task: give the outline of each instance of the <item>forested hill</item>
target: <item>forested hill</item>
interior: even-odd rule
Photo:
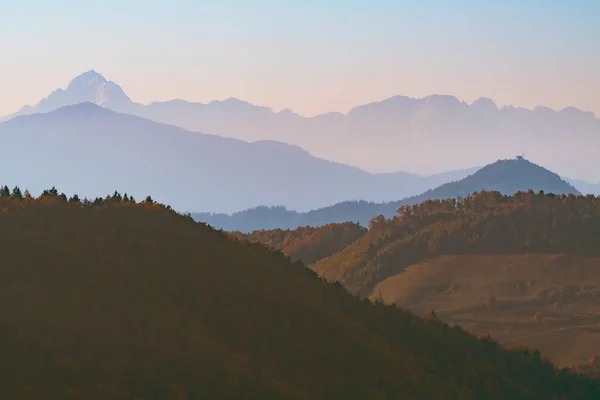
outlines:
[[[482,190],[497,191],[505,195],[509,195],[530,190],[556,194],[581,194],[578,190],[554,173],[520,157],[513,160],[499,160],[458,181],[447,183],[420,195],[396,201],[384,203],[377,203],[362,201],[346,201],[327,207],[303,213],[288,210],[283,207],[259,207],[235,213],[231,215],[200,213],[192,214],[195,219],[209,224],[214,227],[230,231],[239,231],[247,233],[255,230],[268,229],[294,229],[300,226],[319,226],[331,223],[357,222],[366,227],[373,217],[380,214],[389,218],[395,215],[399,206],[418,204],[424,201],[463,197]]]
[[[411,204],[417,204],[427,200],[437,200],[467,195],[481,190],[497,191],[503,194],[509,195],[530,190],[556,194],[572,194],[577,195],[581,194],[577,189],[554,173],[521,157],[511,160],[499,160],[458,181],[446,183],[434,189],[427,191],[421,195],[409,198]]]
[[[303,227],[293,230],[284,230],[280,229],[255,231],[250,234],[244,234],[240,232],[232,232],[230,235],[235,239],[261,243],[266,246],[281,251],[294,261],[301,261],[307,266],[319,260],[332,255],[342,250],[352,243],[366,234],[367,229],[355,223],[343,223],[341,224],[329,224],[319,227]]]
[[[459,328],[447,326],[431,317],[425,321],[393,306],[375,304],[348,294],[341,286],[326,283],[300,264],[293,264],[280,253],[237,240],[155,204],[150,198],[141,203],[117,194],[102,200],[82,202],[75,196],[68,199],[51,189],[37,200],[17,190],[0,192],[0,241],[2,252],[0,267],[0,372],[3,399],[51,398],[56,399],[199,399],[203,398],[302,399],[591,399],[600,397],[600,383],[565,370],[558,371],[538,353],[517,348],[508,351],[487,338],[475,338]]]
[[[542,194],[529,191],[511,196],[504,196],[498,192],[480,192],[462,199],[430,200],[415,206],[403,206],[393,218],[387,219],[382,215],[375,218],[370,222],[368,233],[341,251],[317,262],[313,267],[321,276],[340,282],[351,291],[367,294],[377,282],[400,272],[408,266],[425,259],[443,254],[569,253],[584,255],[600,256],[598,241],[600,234],[600,198],[591,195],[585,196]]]

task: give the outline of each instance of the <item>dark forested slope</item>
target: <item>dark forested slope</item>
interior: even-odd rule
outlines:
[[[0,191],[0,298],[0,384],[4,398],[17,399],[171,399],[233,398],[256,399],[282,398],[313,399],[533,399],[588,399],[600,397],[599,383],[566,371],[557,371],[536,352],[504,349],[488,339],[478,339],[457,328],[452,328],[434,320],[424,321],[400,309],[355,298],[338,285],[327,284],[309,270],[260,245],[235,241],[226,235],[170,212],[150,201],[138,204],[116,195],[104,201],[80,203],[75,197],[68,201],[53,190],[36,200],[15,191],[11,197]]]

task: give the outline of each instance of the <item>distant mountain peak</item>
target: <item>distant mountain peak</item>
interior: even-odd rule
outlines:
[[[111,108],[122,106],[128,106],[133,103],[120,86],[113,82],[107,80],[99,73],[94,70],[90,70],[77,76],[67,85],[66,89],[56,89],[33,107],[26,106],[21,108],[17,113],[12,115],[11,117],[15,116],[50,112],[64,107],[87,102],[93,103],[100,106]]]
[[[224,100],[214,100],[209,103],[209,104],[216,105],[221,104],[225,105],[238,106],[251,106],[252,104],[244,100],[239,99],[234,97],[230,97]]]
[[[461,104],[460,100],[454,96],[450,95],[433,94],[433,95],[428,96],[423,99],[426,104],[430,104],[450,106],[455,105]]]
[[[490,111],[494,112],[499,110],[496,104],[493,100],[489,98],[481,97],[474,101],[471,105],[472,108],[485,112],[490,112]]]
[[[547,192],[558,194],[571,193],[578,195],[580,194],[578,190],[566,182],[557,174],[528,160],[522,155],[518,155],[513,159],[499,160],[480,169],[473,175],[464,179],[464,181],[472,181],[476,183],[487,185],[499,185],[500,189],[485,187],[480,189],[491,189],[503,191],[506,194],[511,194],[519,190],[524,191],[531,189],[536,191],[543,190]],[[505,187],[507,190],[500,190]]]
[[[293,110],[289,108],[285,108],[280,111],[279,114],[286,115],[297,115]]]
[[[419,196],[409,199],[415,204],[430,199],[454,198],[458,196],[466,196],[472,193],[484,190],[491,191],[498,191],[505,195],[512,195],[517,192],[525,192],[529,190],[536,192],[542,191],[558,195],[571,193],[575,195],[581,194],[578,190],[555,173],[526,159],[521,155],[511,159],[499,160],[480,169],[474,173],[461,180],[444,184]]]
[[[107,80],[100,74],[94,70],[91,70],[86,72],[79,75],[72,80],[67,87],[67,91],[76,89],[82,87],[99,86],[107,83]]]

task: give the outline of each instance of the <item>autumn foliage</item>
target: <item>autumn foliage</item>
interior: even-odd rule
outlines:
[[[250,234],[245,234],[238,232],[231,233],[232,237],[242,240],[247,240],[251,242],[258,242],[274,249],[279,250],[294,261],[300,261],[307,265],[311,264],[321,259],[336,253],[342,250],[350,244],[364,235],[367,230],[358,224],[349,222],[340,224],[329,224],[319,227],[302,227],[292,230],[284,230],[280,229],[255,231]]]
[[[555,367],[538,354],[527,350],[510,351],[487,338],[478,338],[434,319],[426,321],[402,309],[357,298],[338,285],[326,282],[309,269],[264,246],[238,240],[178,214],[149,198],[139,203],[118,193],[91,201],[68,198],[53,189],[38,198],[3,193],[0,197],[0,384],[3,398],[12,399],[449,399],[591,399],[600,396],[599,382]]]
[[[339,281],[351,291],[368,295],[374,284],[401,271],[408,266],[430,257],[453,254],[563,253],[590,256],[600,256],[598,241],[600,237],[600,198],[592,196],[557,195],[529,192],[518,192],[512,196],[504,196],[497,192],[479,192],[465,198],[426,201],[417,205],[400,207],[396,216],[389,219],[379,216],[371,221],[368,233],[341,251],[316,263],[313,268],[327,279]]]

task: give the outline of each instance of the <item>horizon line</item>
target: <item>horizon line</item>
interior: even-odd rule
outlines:
[[[563,112],[567,110],[575,110],[584,114],[591,114],[595,119],[599,119],[595,112],[583,109],[576,106],[568,106],[558,109],[539,104],[533,108],[529,108],[512,104],[505,104],[500,106],[490,97],[481,96],[469,103],[451,94],[432,93],[423,97],[415,97],[399,94],[379,100],[371,101],[353,106],[345,112],[339,111],[331,111],[323,112],[310,116],[300,114],[289,107],[284,107],[277,111],[272,107],[260,104],[256,104],[246,100],[231,96],[220,100],[215,99],[205,103],[200,101],[192,101],[181,98],[175,98],[167,100],[157,100],[147,103],[138,102],[132,99],[119,84],[106,78],[94,69],[91,69],[78,75],[74,78],[64,87],[59,87],[33,105],[26,104],[20,107],[17,111],[4,115],[0,115],[1,120],[15,116],[25,108],[34,108],[56,91],[61,90],[66,90],[70,83],[81,77],[88,75],[92,73],[119,87],[132,103],[148,106],[173,102],[184,102],[189,104],[204,105],[234,101],[245,103],[252,106],[260,108],[265,108],[276,114],[290,113],[306,119],[310,119],[333,114],[339,114],[347,116],[353,111],[358,108],[386,102],[395,99],[403,98],[414,101],[423,101],[434,97],[451,98],[456,101],[461,105],[466,105],[471,107],[477,102],[481,100],[490,101],[498,111],[509,109],[523,110],[531,112],[535,112],[538,109],[545,109],[557,113]]]

